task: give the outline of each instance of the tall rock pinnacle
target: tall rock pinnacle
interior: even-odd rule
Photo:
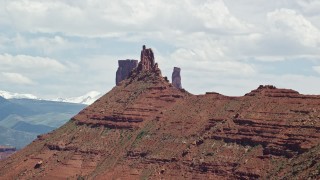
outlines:
[[[118,60],[118,64],[119,66],[116,73],[116,85],[120,84],[118,83],[125,79],[129,76],[131,71],[138,66],[138,60],[132,60],[126,59],[128,60]]]
[[[145,45],[143,45],[141,53],[140,61],[138,65],[137,71],[139,72],[146,71],[150,71],[155,73],[159,75],[161,75],[161,72],[159,68],[157,63],[155,63],[154,54],[151,48],[149,48],[147,49]]]
[[[151,48],[146,49],[146,47],[147,46],[143,45],[143,48],[141,52],[140,61],[138,67],[138,71],[142,71],[147,70],[149,71],[152,70],[155,64],[153,51],[152,50]]]
[[[182,89],[181,80],[180,71],[182,70],[178,67],[174,67],[172,75],[172,85],[178,89]]]

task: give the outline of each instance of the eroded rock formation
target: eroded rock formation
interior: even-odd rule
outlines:
[[[4,161],[0,161],[0,173],[3,179],[103,179],[107,178],[122,179],[319,179],[320,175],[320,96],[312,95],[302,95],[295,91],[286,89],[279,89],[273,86],[262,86],[243,97],[229,97],[213,92],[202,95],[193,95],[175,88],[154,71],[157,67],[151,51],[143,48],[139,71],[138,68],[132,71],[132,75],[94,103],[83,110],[64,126],[48,134],[39,136],[34,142]],[[34,168],[36,164],[40,164],[40,168]]]
[[[140,58],[140,63],[139,61],[138,67],[137,69],[138,73],[145,71],[150,71],[155,73],[160,76],[161,76],[161,72],[159,68],[157,63],[155,63],[154,54],[151,48],[147,48],[145,47],[147,46],[143,45]]]
[[[150,48],[147,49],[145,45],[143,45],[143,48],[141,52],[140,61],[138,67],[138,71],[142,71],[146,70],[148,71],[153,70],[153,68],[155,64],[154,55],[152,49]]]
[[[182,89],[181,81],[181,77],[180,75],[181,69],[178,67],[174,67],[172,75],[172,85],[177,88],[180,89]]]
[[[125,79],[128,78],[129,75],[132,70],[138,66],[138,60],[132,60],[126,59],[128,60],[119,60],[118,62],[118,66],[119,64],[116,74],[116,85],[119,85],[120,82]]]

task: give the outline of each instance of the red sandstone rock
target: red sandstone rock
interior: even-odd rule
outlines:
[[[119,60],[118,63],[119,66],[116,73],[116,85],[119,85],[120,82],[125,79],[129,77],[131,71],[137,67],[138,65],[138,60]]]
[[[180,75],[181,69],[178,67],[174,67],[172,75],[172,85],[178,89],[182,89],[181,81],[181,77]]]
[[[151,48],[148,48],[148,50],[144,44],[141,52],[140,61],[138,67],[138,72],[145,71],[150,71],[159,73],[160,69],[159,70],[158,65],[159,64],[155,63],[154,54]]]
[[[141,52],[140,61],[138,66],[138,70],[139,72],[142,71],[146,70],[148,71],[152,71],[155,64],[153,51],[152,50],[151,48],[146,49],[146,47],[147,46],[143,45],[143,48]]]

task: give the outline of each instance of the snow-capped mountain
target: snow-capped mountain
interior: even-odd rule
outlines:
[[[34,95],[30,94],[24,94],[14,93],[5,91],[1,91],[0,89],[0,96],[1,96],[6,99],[30,99],[41,100],[41,99]]]
[[[47,99],[38,98],[37,96],[30,94],[22,94],[9,92],[0,90],[0,96],[1,96],[6,99],[25,99],[42,100],[53,101],[62,102],[73,103],[90,105],[91,104],[103,95],[101,93],[97,91],[91,91],[87,93],[84,95],[77,97],[65,98]]]
[[[95,101],[102,96],[102,93],[101,93],[97,91],[91,91],[82,96],[76,97],[66,98],[62,98],[54,99],[53,101],[67,102],[72,103],[76,103],[89,105],[93,103]]]

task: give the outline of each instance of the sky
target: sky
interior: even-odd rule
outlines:
[[[115,77],[118,59],[139,59],[140,52],[143,44],[153,49],[155,56],[163,75],[171,78],[172,71],[174,66],[181,67],[182,86],[191,93],[198,94],[203,94],[210,91],[232,96],[241,96],[256,88],[261,84],[268,84],[283,88],[294,89],[304,94],[320,94],[320,0],[314,0],[188,0],[129,0],[0,0],[0,90],[22,93],[29,93],[44,98],[68,97],[79,96],[93,90],[105,93],[115,86]]]

